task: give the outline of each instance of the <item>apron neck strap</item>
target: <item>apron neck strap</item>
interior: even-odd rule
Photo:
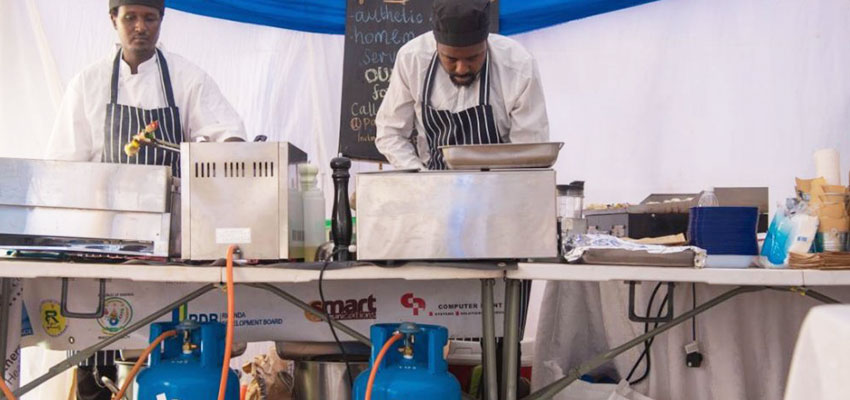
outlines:
[[[485,61],[480,72],[479,77],[480,82],[479,85],[479,105],[485,105],[489,104],[489,92],[490,94],[489,85],[489,47],[485,56]]]
[[[168,107],[175,107],[175,103],[174,98],[169,71],[165,58],[160,50],[156,49],[157,64],[159,68],[162,88]],[[117,103],[118,95],[118,83],[120,64],[123,52],[120,48],[115,57],[113,64],[113,68],[111,80],[110,103]]]
[[[438,55],[436,51],[435,51],[432,57],[429,67],[428,71],[425,78],[424,88],[422,92],[422,100],[421,102],[424,109],[429,103],[433,87],[433,82],[436,75],[437,69],[436,65],[438,61]]]
[[[485,56],[485,61],[479,74],[479,105],[485,105],[489,104],[489,96],[490,92],[489,83],[489,69],[490,63],[489,48]],[[426,77],[421,102],[424,109],[429,103],[434,84],[434,80],[438,69],[438,53],[435,51],[430,64]]]

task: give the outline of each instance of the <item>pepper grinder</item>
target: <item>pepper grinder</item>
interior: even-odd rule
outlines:
[[[340,156],[331,160],[330,165],[333,171],[332,176],[334,184],[334,201],[331,219],[332,223],[331,230],[335,247],[334,246],[334,261],[348,261],[352,258],[348,250],[351,243],[352,236],[351,213],[348,192],[348,185],[350,176],[349,171],[351,164],[350,159]]]

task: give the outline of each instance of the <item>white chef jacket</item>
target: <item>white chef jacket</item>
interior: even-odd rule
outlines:
[[[113,53],[86,68],[71,80],[67,88],[47,147],[46,158],[50,159],[74,161],[100,161],[104,140],[104,126],[107,104],[110,100],[111,79],[115,57]],[[215,83],[204,71],[177,54],[163,51],[170,75],[175,103],[179,110],[184,142],[205,135],[212,141],[221,141],[230,137],[246,137],[245,128],[238,114],[224,97]],[[154,109],[168,107],[160,77],[159,61],[155,55],[139,65],[136,74],[131,74],[130,66],[122,58],[119,68],[118,91],[117,103],[144,109]]]
[[[421,98],[426,74],[436,50],[436,41],[431,31],[415,38],[403,46],[398,52],[387,92],[376,117],[377,136],[375,142],[378,149],[395,168],[413,168],[424,169],[429,159],[421,113],[422,109]],[[527,50],[514,40],[495,34],[490,34],[488,40],[490,56],[490,92],[489,103],[493,107],[496,123],[503,141],[509,143],[546,142],[549,136],[549,127],[542,87],[534,58]],[[479,80],[467,87],[455,85],[441,65],[436,73],[429,105],[437,109],[457,112],[479,105]],[[409,140],[414,127],[418,133],[419,158]]]

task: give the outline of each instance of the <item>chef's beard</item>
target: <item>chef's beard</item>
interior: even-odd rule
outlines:
[[[456,86],[461,87],[467,87],[472,85],[476,81],[478,77],[478,73],[473,74],[468,74],[460,75],[454,74],[450,74],[450,79],[452,83]],[[459,78],[467,78],[466,80],[460,81],[456,80]]]

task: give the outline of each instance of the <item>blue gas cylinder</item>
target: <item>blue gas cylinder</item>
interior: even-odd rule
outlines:
[[[150,337],[151,341],[164,332],[177,329],[177,335],[163,340],[160,350],[151,353],[149,367],[138,375],[138,400],[206,400],[217,399],[222,368],[226,334],[225,326],[220,323],[210,323],[198,324],[187,320],[178,324],[173,322],[151,324]],[[240,394],[238,378],[234,371],[230,369],[226,389],[225,400],[239,400]]]
[[[353,400],[364,400],[368,379],[376,357],[386,342],[398,331],[406,335],[403,339],[396,341],[386,353],[377,371],[372,390],[371,400],[461,400],[461,388],[456,378],[448,372],[448,365],[443,356],[443,349],[448,340],[448,330],[444,327],[433,325],[415,325],[411,323],[402,324],[376,324],[371,327],[372,352],[371,357],[371,367],[360,374],[355,380]]]

